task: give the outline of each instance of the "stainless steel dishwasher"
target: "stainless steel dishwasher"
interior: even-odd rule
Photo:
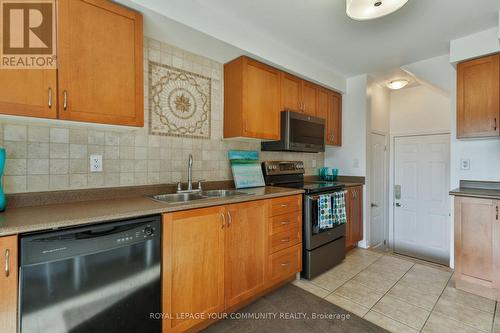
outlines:
[[[20,332],[25,333],[42,333],[135,332],[161,332],[161,320],[152,318],[151,313],[161,313],[161,282],[160,277],[161,225],[159,216],[150,217],[22,236],[21,241],[20,294]]]

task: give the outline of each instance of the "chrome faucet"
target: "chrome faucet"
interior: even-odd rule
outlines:
[[[193,189],[193,187],[192,182],[193,184],[192,175],[192,171],[193,159],[192,154],[189,154],[188,165],[188,180],[187,189],[182,191],[181,182],[177,182],[177,193],[182,193],[201,192],[202,190],[202,182],[205,180],[199,180],[198,183],[198,187],[197,189]]]
[[[188,167],[188,186],[187,190],[190,191],[192,190],[192,167],[193,161],[192,154],[189,154]]]

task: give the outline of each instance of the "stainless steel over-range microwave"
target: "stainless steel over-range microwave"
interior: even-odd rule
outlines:
[[[281,139],[277,141],[262,142],[262,151],[282,151],[305,152],[317,153],[318,152],[325,152],[325,140],[324,136],[325,130],[325,123],[324,119],[296,112],[286,110],[281,112]]]

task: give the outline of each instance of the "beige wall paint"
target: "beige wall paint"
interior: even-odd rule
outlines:
[[[16,117],[0,116],[0,145],[7,149],[7,160],[3,180],[6,193],[10,193],[154,184],[187,181],[187,161],[189,153],[193,155],[193,179],[220,180],[233,179],[227,157],[228,150],[235,149],[260,150],[260,142],[256,141],[223,140],[223,64],[152,39],[145,38],[145,58],[186,70],[212,78],[212,113],[211,140],[169,137],[148,135],[148,127],[138,129],[132,128],[35,119]],[[307,174],[316,174],[316,169],[324,165],[324,154],[313,154],[261,152],[261,160],[304,160]],[[103,155],[103,172],[93,174],[89,170],[89,158],[91,154]],[[147,60],[144,67],[145,97],[145,124],[148,124],[149,109]],[[314,160],[317,167],[313,167]]]

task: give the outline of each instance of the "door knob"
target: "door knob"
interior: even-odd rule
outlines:
[[[378,205],[373,203],[371,203],[371,207],[374,208],[374,207],[378,207]]]
[[[395,202],[396,207],[401,207],[401,204],[397,202],[396,204]]]

